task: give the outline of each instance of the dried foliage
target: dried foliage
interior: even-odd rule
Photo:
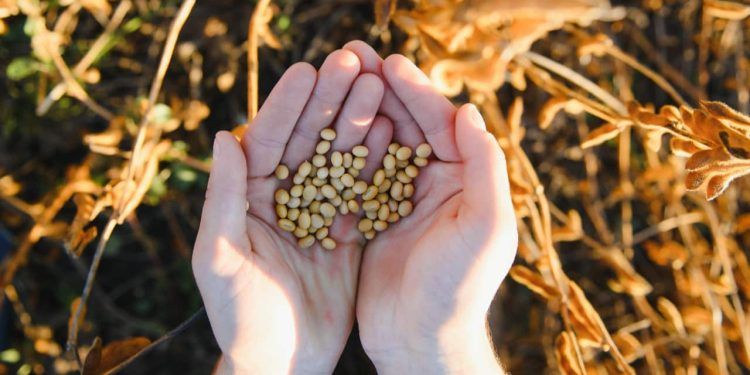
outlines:
[[[196,5],[189,0],[177,5],[157,2],[86,0],[50,1],[0,0],[0,56],[10,56],[2,79],[12,98],[0,101],[4,124],[0,157],[0,220],[14,235],[14,248],[2,265],[2,288],[20,326],[18,343],[31,343],[15,365],[36,371],[100,373],[118,372],[144,353],[185,331],[201,311],[152,343],[142,336],[157,338],[191,311],[160,313],[158,306],[186,309],[176,294],[199,304],[189,273],[189,248],[199,215],[212,132],[231,127],[239,133],[284,67],[299,59],[317,61],[355,36],[377,44],[382,53],[402,52],[416,61],[445,95],[477,103],[505,152],[519,228],[519,258],[493,309],[493,333],[502,359],[513,373],[539,373],[546,367],[565,374],[632,373],[740,373],[750,371],[750,264],[748,260],[750,221],[746,174],[750,173],[750,103],[747,46],[750,5],[736,0],[633,0],[614,7],[605,0],[376,0],[369,2],[258,1],[255,9],[243,2],[239,19],[237,4]],[[196,335],[202,355],[181,355],[211,367],[210,340]],[[43,290],[52,282],[57,315],[51,315]],[[139,285],[125,303],[116,295],[123,284]],[[58,279],[35,276],[59,268]],[[191,286],[188,292],[176,292],[181,282]],[[127,263],[140,255],[146,263]],[[44,120],[44,128],[26,125]],[[152,302],[144,311],[134,307]]]

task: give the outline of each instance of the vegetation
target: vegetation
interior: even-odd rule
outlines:
[[[0,151],[0,235],[13,243],[0,271],[6,309],[13,309],[7,347],[0,354],[3,371],[109,373],[126,367],[135,372],[166,373],[209,372],[218,353],[203,315],[189,261],[209,168],[212,134],[221,129],[234,129],[238,135],[286,67],[300,60],[319,64],[326,55],[356,37],[369,42],[383,54],[403,53],[417,62],[446,96],[478,104],[507,157],[519,229],[519,257],[491,310],[490,325],[501,360],[512,373],[740,373],[750,371],[750,266],[748,259],[750,225],[748,181],[750,170],[750,63],[746,55],[750,6],[738,0],[624,0],[611,4],[604,0],[365,0],[232,2],[116,0],[0,0]],[[371,371],[354,335],[339,365],[340,372]]]

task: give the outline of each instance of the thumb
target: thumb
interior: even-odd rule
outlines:
[[[484,121],[476,107],[472,104],[464,104],[458,111],[456,115],[456,140],[457,146],[463,166],[463,203],[468,215],[475,219],[477,225],[473,227],[478,231],[477,235],[485,235],[490,231],[496,232],[498,224],[511,232],[515,232],[515,216],[511,200],[505,157],[495,138],[487,131]]]
[[[230,264],[244,255],[236,252],[236,248],[247,248],[246,224],[247,190],[247,166],[244,154],[239,143],[231,133],[223,131],[216,134],[213,149],[213,163],[211,168],[201,220],[194,251],[193,260],[194,270],[208,266],[215,272],[220,272],[221,264]]]

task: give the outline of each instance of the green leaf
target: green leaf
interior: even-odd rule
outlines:
[[[6,69],[6,74],[11,80],[15,81],[19,81],[36,73],[38,65],[35,59],[27,57],[20,57],[13,60],[9,64]]]

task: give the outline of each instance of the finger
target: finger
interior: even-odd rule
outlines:
[[[316,84],[311,97],[304,110],[297,124],[287,145],[285,154],[282,162],[294,170],[302,162],[312,154],[319,139],[319,132],[331,124],[338,113],[352,85],[360,70],[360,62],[356,55],[347,50],[337,50],[329,55],[319,70]]]
[[[311,95],[317,76],[315,69],[307,63],[297,63],[289,68],[274,87],[255,118],[243,137],[243,145],[247,158],[249,177],[269,176],[280,162],[291,133]]]
[[[515,218],[510,193],[505,157],[496,140],[486,129],[484,121],[475,106],[471,104],[465,104],[458,111],[456,117],[456,139],[458,148],[463,166],[463,205],[468,208],[470,215],[475,218],[477,235],[494,230],[494,226],[499,224],[515,226]]]
[[[246,199],[247,185],[245,156],[239,143],[230,132],[222,131],[217,134],[214,143],[213,160],[199,230],[197,235],[193,257],[194,263],[194,268],[201,269],[207,267],[215,273],[223,271],[215,268],[219,265],[240,264],[242,259],[248,254],[238,253],[232,249],[250,249],[247,240],[245,223],[246,215]]]
[[[387,148],[392,139],[394,130],[392,122],[386,117],[382,116],[377,116],[374,121],[364,141],[364,145],[368,148],[369,152],[366,161],[365,167],[361,172],[359,179],[366,181],[371,181],[373,174],[381,165],[381,161],[387,152]]]
[[[425,142],[424,135],[414,119],[403,104],[398,98],[388,84],[384,82],[385,88],[382,102],[379,109],[379,113],[384,115],[393,121],[394,128],[394,140],[400,144],[415,148],[420,144]],[[375,50],[365,42],[357,40],[346,44],[343,48],[351,51],[355,53],[359,59],[361,64],[361,71],[376,74],[382,77],[382,60]]]
[[[400,55],[390,55],[383,63],[383,75],[386,81],[417,123],[439,159],[451,162],[460,160],[456,144],[453,125],[456,109],[450,101],[434,89],[429,79],[421,70],[405,57]]]
[[[375,75],[367,73],[368,74],[361,74],[356,80],[336,122],[335,127],[337,135],[333,145],[333,150],[346,151],[350,151],[353,147],[362,143],[375,117],[382,98],[384,86],[381,79]]]

